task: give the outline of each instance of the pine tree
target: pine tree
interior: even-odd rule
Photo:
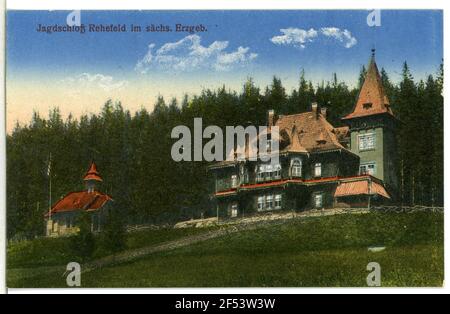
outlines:
[[[360,90],[364,82],[367,72],[367,71],[364,65],[363,65],[360,70],[360,72],[358,80],[358,90]]]

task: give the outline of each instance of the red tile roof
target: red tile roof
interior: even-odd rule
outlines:
[[[334,132],[336,135],[339,141],[342,142],[348,141],[350,137],[350,133],[349,128],[348,126],[346,126],[342,127],[334,128]]]
[[[96,210],[104,206],[107,202],[113,199],[108,195],[97,191],[90,192],[86,191],[81,191],[79,192],[73,192],[69,193],[63,198],[54,204],[51,210],[51,214],[62,212],[68,212],[72,211],[81,210],[91,211]],[[48,213],[44,216],[48,217]]]
[[[88,171],[83,179],[84,180],[90,180],[103,181],[97,170],[96,165],[93,161]]]
[[[365,79],[360,91],[357,102],[354,107],[353,112],[343,118],[343,119],[347,119],[379,114],[386,114],[393,115],[388,98],[384,91],[381,78],[376,64],[374,55],[372,55],[368,68]]]
[[[327,121],[324,115],[316,110],[298,114],[282,116],[278,119],[275,125],[279,127],[279,131],[281,139],[280,152],[288,151],[291,152],[312,152],[338,149],[343,150],[347,149],[340,143],[334,127]]]
[[[369,180],[361,180],[359,181],[344,182],[337,186],[334,196],[337,197],[349,196],[362,195],[377,194],[389,199],[390,199],[390,196],[382,185],[376,182],[370,180],[370,190],[369,187]]]

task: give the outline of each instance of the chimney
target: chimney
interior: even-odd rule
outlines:
[[[273,126],[275,121],[274,120],[274,111],[275,110],[272,109],[268,110],[267,115],[267,120],[268,128],[270,129],[271,126]]]
[[[318,118],[318,104],[317,102],[313,102],[311,105],[311,111],[316,114],[316,118]]]
[[[327,108],[325,107],[321,107],[321,108],[320,112],[321,110],[321,114],[326,120],[327,116]]]

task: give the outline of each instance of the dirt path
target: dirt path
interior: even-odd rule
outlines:
[[[92,270],[121,263],[128,262],[154,253],[172,250],[179,248],[188,246],[197,243],[235,233],[241,231],[254,230],[260,228],[283,223],[280,221],[272,221],[270,224],[266,223],[258,223],[243,225],[228,226],[220,229],[207,232],[202,234],[190,236],[183,238],[148,247],[125,251],[115,255],[105,257],[82,265],[82,272],[88,272]]]

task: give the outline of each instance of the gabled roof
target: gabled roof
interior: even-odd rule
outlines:
[[[289,141],[289,145],[285,148],[286,151],[303,153],[307,153],[306,147],[305,149],[300,142],[300,135],[295,125],[294,125],[289,135],[287,132],[288,136],[287,140]]]
[[[96,165],[93,161],[88,171],[83,179],[84,180],[86,181],[87,180],[103,181],[97,170]]]
[[[313,110],[313,111],[297,114],[282,116],[278,119],[275,125],[278,126],[282,141],[287,141],[287,146],[279,151],[281,152],[313,152],[331,150],[347,150],[340,143],[334,128],[326,119],[322,113]]]
[[[104,206],[107,202],[113,200],[109,195],[96,191],[91,192],[85,191],[80,191],[78,192],[73,192],[69,193],[53,205],[51,209],[51,214],[62,212],[65,212],[81,210],[91,211],[96,210]],[[47,214],[44,216],[48,216],[48,212]]]
[[[350,130],[348,126],[343,126],[345,127],[339,127],[334,129],[334,133],[335,133],[340,143],[341,142],[348,141],[350,136],[350,134],[349,130]]]
[[[383,89],[382,82],[375,60],[374,50],[372,50],[372,56],[369,63],[367,72],[356,103],[354,107],[353,112],[344,117],[343,119],[348,119],[378,114],[387,114],[394,116],[390,106],[389,100]]]

